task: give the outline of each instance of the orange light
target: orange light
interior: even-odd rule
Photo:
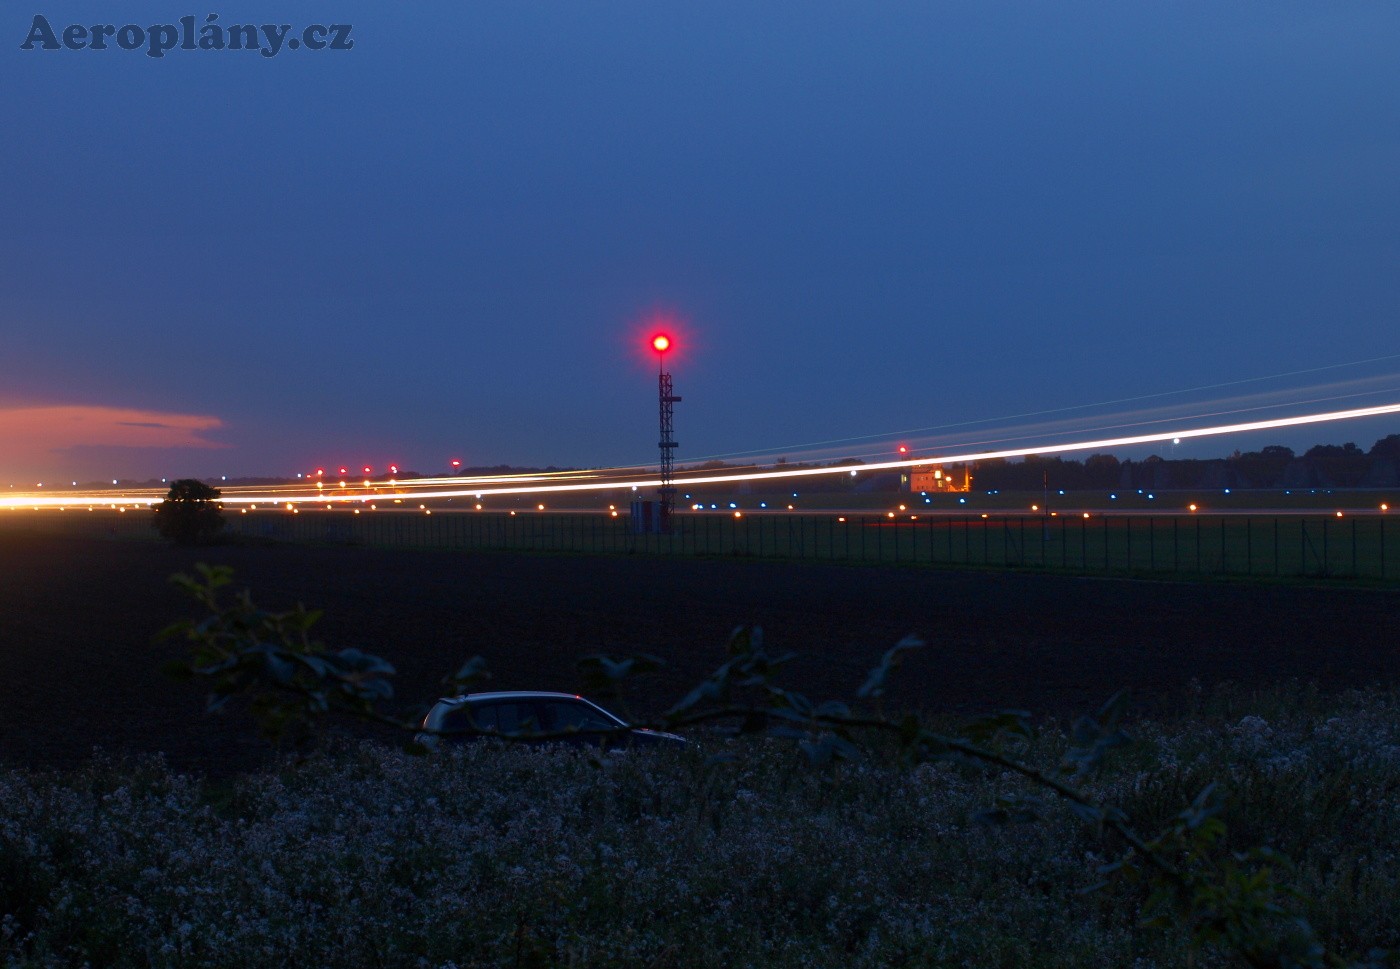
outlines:
[[[738,511],[734,511],[734,517],[737,519],[742,518],[742,513]]]
[[[478,511],[482,510],[483,506],[482,504],[478,503],[475,506],[475,510],[479,510]]]
[[[892,519],[896,516],[894,512],[889,512],[888,514],[887,512],[887,517]]]
[[[1030,507],[1032,511],[1037,511],[1039,510],[1039,506],[1034,504]]]
[[[1336,517],[1338,518],[1342,518],[1343,516],[1343,512],[1339,511],[1336,512]]]
[[[1382,503],[1380,506],[1380,511],[1385,512],[1389,510],[1389,505],[1386,503]]]
[[[903,511],[907,510],[905,505],[900,503],[899,507],[899,511]]]
[[[1083,518],[1087,520],[1088,519],[1090,518],[1090,514],[1086,512],[1087,513],[1083,513]]]
[[[618,517],[618,512],[615,510],[610,512],[611,517],[615,518]]]
[[[847,519],[843,516],[839,517],[838,518],[838,522],[844,523]]]
[[[545,505],[541,503],[537,505],[537,510],[542,511],[545,509]]]
[[[671,346],[671,341],[668,335],[664,334],[657,334],[652,338],[651,343],[653,349],[659,353],[665,353]]]
[[[1193,503],[1189,505],[1189,510],[1194,513],[1198,510],[1197,504]]]

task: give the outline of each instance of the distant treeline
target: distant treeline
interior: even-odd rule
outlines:
[[[1285,446],[1273,445],[1216,459],[1167,459],[1154,454],[1142,460],[1120,460],[1112,454],[1093,454],[1082,460],[1033,455],[1019,460],[996,459],[977,462],[973,470],[973,487],[978,490],[1034,491],[1046,486],[1064,490],[1169,489],[1379,488],[1400,486],[1400,434],[1392,434],[1376,442],[1368,452],[1353,443],[1314,446],[1300,455]],[[835,463],[858,472],[855,476],[822,476],[803,480],[798,490],[809,492],[846,492],[891,491],[900,488],[900,472],[860,472],[861,461],[849,459]],[[732,465],[714,461],[684,469],[738,472],[814,468],[824,466],[781,462],[775,466]],[[751,490],[781,490],[755,483]]]
[[[974,476],[977,489],[1032,490],[1043,486],[1047,478],[1051,486],[1067,490],[1130,488],[1173,489],[1379,488],[1400,486],[1400,433],[1378,440],[1368,452],[1353,443],[1314,446],[1299,456],[1289,447],[1274,445],[1217,459],[1168,459],[1153,455],[1139,461],[1121,460],[1110,454],[1094,454],[1082,461],[1032,456],[1017,462],[1002,460],[978,462]]]

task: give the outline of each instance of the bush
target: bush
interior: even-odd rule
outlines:
[[[223,528],[221,491],[195,479],[179,479],[173,483],[165,499],[155,510],[153,526],[163,537],[180,546],[190,546],[207,543],[215,538]]]

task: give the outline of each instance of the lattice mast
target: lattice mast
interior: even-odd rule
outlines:
[[[653,338],[652,344],[658,355],[658,378],[660,449],[660,523],[663,530],[669,528],[670,517],[675,505],[674,468],[674,450],[678,445],[673,436],[673,408],[682,398],[673,394],[672,375],[665,370],[664,355],[671,345],[670,339],[662,334]]]

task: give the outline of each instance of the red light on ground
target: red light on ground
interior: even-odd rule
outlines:
[[[456,468],[461,466],[461,461],[455,459],[450,462],[452,467]]]
[[[652,338],[651,343],[653,349],[659,353],[665,353],[671,346],[671,339],[666,334],[657,334]]]
[[[372,473],[372,468],[369,466],[365,466],[363,470],[364,474],[368,474]]]
[[[315,473],[318,476],[324,476],[324,469],[318,468]]]
[[[389,469],[391,473],[396,474],[398,473],[399,469],[397,465],[389,465]]]
[[[348,473],[348,469],[342,466],[339,470],[339,474],[344,475]]]
[[[907,446],[903,445],[899,445],[898,449],[898,453],[903,454],[907,454],[908,450]]]

